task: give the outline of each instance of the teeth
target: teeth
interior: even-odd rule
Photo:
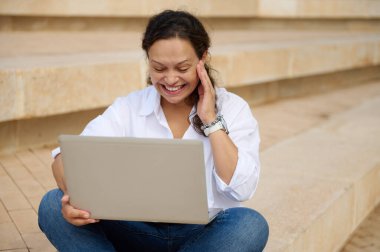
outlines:
[[[171,87],[165,86],[166,89],[172,92],[179,90],[182,86]]]

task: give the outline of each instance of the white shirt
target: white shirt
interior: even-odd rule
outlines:
[[[201,135],[196,132],[191,125],[184,134],[183,139],[197,139],[203,141],[206,172],[206,179],[209,208],[228,208],[240,206],[240,202],[251,198],[257,186],[260,171],[259,156],[259,143],[260,141],[257,122],[252,115],[249,105],[240,97],[227,91],[223,88],[216,88],[218,113],[224,116],[228,128],[230,137],[238,149],[238,160],[236,168],[232,178],[228,186],[216,173],[210,142],[208,138]],[[142,90],[134,92],[124,97],[117,98],[114,102],[105,112],[94,119],[86,126],[81,135],[102,136],[122,136],[148,138],[173,138],[173,136],[160,105],[160,95],[152,85]],[[59,147],[51,153],[54,157],[60,152]]]

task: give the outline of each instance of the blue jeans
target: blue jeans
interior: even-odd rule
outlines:
[[[39,207],[39,226],[53,245],[60,251],[141,251],[262,251],[266,244],[269,233],[268,225],[265,219],[256,211],[246,208],[231,208],[221,212],[212,222],[206,225],[180,224],[158,223],[102,220],[98,223],[77,227],[67,222],[63,217],[61,211],[61,199],[63,195],[62,190],[56,189],[47,193],[43,198]]]

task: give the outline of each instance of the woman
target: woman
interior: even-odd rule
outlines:
[[[205,63],[210,45],[209,37],[202,24],[188,12],[167,10],[151,18],[144,34],[142,45],[149,62],[149,87],[117,99],[106,111],[88,124],[81,134],[86,135],[198,139],[203,141],[206,159],[208,202],[210,208],[224,208],[212,222],[206,225],[196,225],[100,220],[92,219],[89,213],[71,206],[63,177],[63,167],[59,151],[52,151],[55,158],[52,167],[59,189],[48,192],[41,201],[39,212],[39,224],[42,230],[58,250],[65,251],[262,251],[268,239],[268,226],[264,218],[254,210],[240,207],[240,202],[251,198],[257,186],[259,171],[259,162],[258,153],[259,139],[257,123],[245,101],[221,88],[215,88],[210,72],[210,67]]]

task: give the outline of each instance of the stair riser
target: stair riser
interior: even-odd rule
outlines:
[[[99,114],[105,109],[106,105],[97,108],[87,109],[80,111],[33,118],[8,121],[0,123],[0,153],[8,153],[29,148],[38,147],[57,144],[57,138],[59,134],[79,134],[87,123]],[[234,88],[229,88],[229,90],[241,96],[251,104],[255,106],[266,103],[282,99],[315,94],[336,90],[362,84],[375,79],[380,79],[380,66],[346,71],[331,74],[314,76],[303,78],[297,78],[290,80],[286,80]],[[85,102],[85,96],[80,95],[81,102]],[[123,94],[114,93],[114,98]],[[54,104],[62,104],[66,101],[63,100]],[[78,94],[71,98],[78,100]],[[54,90],[60,90],[57,86]],[[83,90],[79,93],[84,94]]]
[[[303,30],[308,31],[312,30],[317,31],[380,31],[380,20],[376,19],[360,19],[356,18],[334,19],[311,19],[299,18],[295,19],[283,18],[272,18],[262,17],[258,18],[242,17],[235,17],[225,18],[218,17],[214,18],[201,18],[206,27],[209,31],[218,30],[261,30],[265,31],[272,30]],[[145,28],[148,19],[145,17],[137,17],[133,18],[129,17],[124,18],[120,17],[67,17],[17,16],[6,16],[0,16],[0,31],[102,31],[106,32],[115,31],[137,31],[142,32]]]

